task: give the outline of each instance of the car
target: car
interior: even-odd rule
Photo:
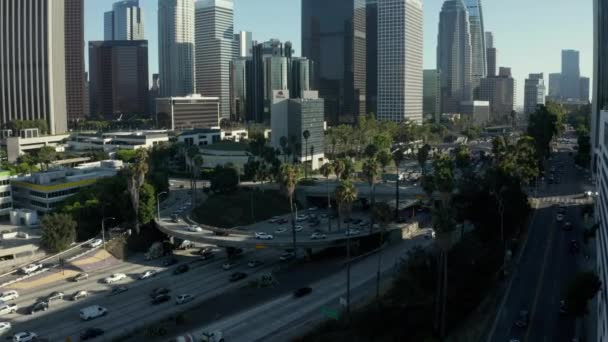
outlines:
[[[28,309],[30,315],[40,311],[47,311],[49,307],[49,303],[46,301],[39,301],[35,303]]]
[[[315,233],[312,234],[310,238],[311,239],[313,240],[326,239],[326,235],[324,234],[315,232]]]
[[[237,267],[237,264],[233,262],[227,262],[223,264],[222,267],[225,270],[229,270],[235,267],[236,265]]]
[[[310,212],[314,212],[318,210],[318,208],[316,207],[312,207],[308,208],[309,213]]]
[[[573,229],[572,223],[568,221],[564,223],[563,228],[566,231],[572,231]]]
[[[179,305],[184,304],[193,300],[194,298],[194,296],[190,294],[183,294],[176,297],[176,304]]]
[[[52,292],[47,298],[47,300],[49,303],[55,301],[63,300],[64,296],[64,293],[62,292]]]
[[[200,260],[208,260],[214,258],[215,255],[214,255],[213,251],[209,250],[207,250],[202,253],[200,257]]]
[[[18,298],[19,298],[19,296],[18,292],[14,290],[9,290],[11,291],[6,291],[2,293],[0,293],[0,301],[2,302],[6,302],[14,300]]]
[[[517,321],[515,323],[516,326],[520,328],[524,328],[527,327],[529,318],[529,315],[527,310],[521,310],[519,313],[519,317]]]
[[[360,227],[364,227],[369,225],[370,223],[370,222],[363,220],[362,221],[358,223],[359,228]]]
[[[42,269],[44,265],[40,264],[31,264],[21,268],[21,272],[24,274],[28,275]]]
[[[209,252],[213,252],[213,248],[211,247],[205,247],[201,248],[195,253],[199,255],[204,255],[204,254]]]
[[[248,267],[253,268],[254,268],[262,264],[262,262],[258,260],[252,260],[248,262]]]
[[[247,277],[247,274],[242,272],[235,272],[237,273],[233,273],[230,277],[230,282],[235,282],[243,279]]]
[[[162,303],[170,301],[171,297],[170,295],[166,294],[163,294],[159,295],[154,298],[153,297],[152,303],[153,305],[157,305]]]
[[[288,219],[284,218],[280,219],[278,222],[277,220],[277,224],[286,224],[290,221]]]
[[[425,234],[425,239],[429,240],[434,239],[436,238],[436,234],[434,230],[433,229],[429,229]]]
[[[108,313],[107,309],[98,305],[94,305],[87,307],[80,310],[79,315],[81,319],[81,320],[86,321],[100,317],[104,316]]]
[[[360,231],[356,229],[349,229],[351,230],[347,230],[345,233],[346,236],[352,236],[359,235],[360,233]]]
[[[564,220],[564,215],[562,214],[557,214],[556,219],[557,222],[560,222]]]
[[[0,322],[0,334],[2,334],[6,332],[12,328],[12,326],[10,322]]]
[[[81,273],[72,278],[72,279],[74,282],[78,282],[83,280],[87,280],[89,277],[90,276],[86,273]]]
[[[277,229],[273,232],[276,234],[280,234],[283,233],[287,231],[287,229],[283,227],[281,227]]]
[[[310,287],[303,287],[294,291],[293,295],[295,298],[299,298],[307,295],[311,293],[312,292],[312,288]]]
[[[174,270],[173,274],[176,275],[182,274],[188,272],[189,270],[189,266],[186,264],[184,264],[179,266]]]
[[[87,291],[81,290],[73,294],[72,299],[74,301],[76,301],[82,299],[87,298],[89,294]]]
[[[201,335],[200,341],[203,342],[224,342],[223,333],[220,331],[217,331],[213,332],[203,332]]]
[[[18,305],[16,304],[2,304],[4,305],[0,305],[0,315],[4,315],[7,314],[16,313],[18,309]]]
[[[303,229],[303,226],[299,225],[296,225],[294,228],[294,229],[296,232],[300,232],[303,231],[304,227]]]
[[[88,328],[86,329],[81,331],[80,336],[80,340],[82,341],[92,339],[102,335],[106,332],[102,329],[98,328]]]
[[[309,216],[305,214],[301,214],[297,216],[296,221],[297,222],[301,222],[306,221],[309,217]]]
[[[567,314],[567,306],[565,300],[560,300],[560,307],[559,312],[562,316],[563,315]]]
[[[38,337],[36,333],[30,332],[20,332],[13,335],[13,342],[25,342],[36,341]]]
[[[269,223],[273,224],[279,222],[277,221],[281,220],[281,218],[277,216],[276,216],[272,217],[272,218],[268,220],[268,224]]]
[[[261,232],[256,232],[255,234],[255,238],[259,240],[273,240],[274,238],[274,236],[273,235]]]
[[[321,214],[320,217],[324,219],[327,219],[328,217],[328,215],[324,213],[325,214]]]
[[[187,231],[194,232],[201,232],[204,230],[200,227],[196,226],[191,226],[187,228],[189,230]]]
[[[150,295],[151,298],[154,298],[158,296],[163,294],[167,294],[170,293],[170,289],[161,287],[153,290]]]
[[[126,286],[116,286],[112,288],[109,295],[112,296],[117,295],[124,292],[128,291],[128,287]]]
[[[88,243],[88,247],[93,248],[95,248],[101,246],[103,244],[103,240],[101,239],[95,239]]]
[[[281,254],[279,259],[281,260],[279,261],[288,261],[294,258],[295,257],[294,253],[290,252],[286,252],[282,254]]]
[[[362,223],[364,221],[361,219],[356,219],[352,221],[353,226],[354,225],[358,225]]]
[[[143,280],[151,278],[157,275],[157,271],[155,270],[148,270],[146,271],[140,275],[139,280]]]
[[[125,274],[121,273],[115,273],[104,279],[104,283],[109,284],[111,284],[127,278],[127,277]]]
[[[162,264],[165,267],[171,266],[177,264],[178,262],[178,260],[177,259],[173,257],[168,257],[170,258],[165,259]]]

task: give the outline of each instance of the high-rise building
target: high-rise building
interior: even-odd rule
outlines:
[[[141,40],[145,39],[144,34],[144,23],[143,12],[139,5],[139,0],[123,0],[113,3],[112,10],[104,13],[104,40]]]
[[[379,120],[388,120],[397,122],[408,121],[421,124],[423,120],[423,7],[421,0],[378,0],[378,111],[377,115]]]
[[[200,128],[209,128],[218,127],[220,122],[219,107],[220,109],[220,100],[216,97],[204,97],[197,94],[181,97],[158,98],[156,106],[156,119],[158,128],[168,129],[174,131],[181,131]]]
[[[266,74],[264,78],[265,80],[265,98],[271,99],[273,90],[288,90],[288,61],[287,57],[277,56],[273,56],[265,59],[265,70]]]
[[[366,113],[378,113],[377,105],[378,83],[378,0],[366,0],[366,54],[366,89],[367,93],[366,102]]]
[[[500,67],[498,76],[484,78],[481,82],[480,89],[480,97],[482,101],[489,101],[490,103],[491,121],[499,123],[508,121],[513,110],[514,110],[515,98],[515,81],[512,77],[510,68]]]
[[[83,102],[84,112],[84,116],[85,118],[90,116],[90,91],[88,73],[89,72],[85,72],[84,77],[84,98]]]
[[[465,124],[468,126],[482,126],[488,123],[490,119],[490,105],[489,101],[466,101],[461,103],[461,109],[460,111],[463,118],[467,119]]]
[[[440,71],[433,69],[432,70],[423,70],[423,113],[426,117],[430,117],[435,123],[439,123],[441,114],[441,101],[440,93],[441,95],[440,80]]]
[[[79,19],[73,17],[80,15],[80,11],[66,10],[72,8],[65,0],[42,1],[3,0],[0,3],[0,52],[0,126],[15,120],[46,120],[51,134],[59,134],[67,131],[67,111],[66,94],[69,89],[75,89],[67,83],[75,81],[82,85],[82,77],[77,80],[72,77],[66,77],[66,54],[71,55],[71,52],[66,52],[66,47],[78,45],[66,43],[66,31],[74,28],[73,23]]]
[[[486,57],[487,53],[486,48],[483,15],[481,0],[465,0],[469,18],[471,41],[471,57],[472,61],[471,66],[471,74],[473,95],[476,100],[479,96],[479,87],[481,79],[487,76],[487,62]]]
[[[85,118],[89,110],[85,106],[85,82],[84,51],[84,0],[65,0],[65,60],[66,82],[66,101],[67,119],[70,122]]]
[[[252,44],[253,42],[252,37],[252,33],[247,31],[240,31],[234,35],[234,51],[233,56],[234,58],[243,57],[252,57]]]
[[[494,45],[494,36],[492,32],[485,32],[486,54],[487,76],[496,76],[497,58],[497,51]]]
[[[303,57],[304,58],[292,58],[289,72],[290,76],[290,86],[289,84],[290,96],[293,98],[301,98],[304,91],[308,91],[313,89],[313,85],[311,83],[312,75],[313,77],[314,63],[307,58]]]
[[[149,90],[148,97],[148,111],[151,113],[156,113],[156,99],[161,96],[160,95],[160,79],[159,74],[156,73],[152,75],[152,85]]]
[[[359,115],[365,114],[366,108],[366,56],[367,52],[366,31],[366,0],[302,0],[302,56],[307,57],[315,63],[313,82],[319,90],[319,96],[325,100],[325,116],[331,124],[342,122],[355,122]]]
[[[194,23],[194,0],[158,0],[158,31],[160,92],[162,96],[183,96],[195,93],[195,87],[194,82],[195,74]]]
[[[494,45],[494,37],[493,32],[485,32],[485,37],[486,49],[492,48],[496,47]]]
[[[579,88],[580,94],[579,99],[584,102],[589,102],[590,98],[590,79],[587,77],[581,77],[580,79],[580,83]]]
[[[469,18],[466,8],[461,0],[446,0],[443,4],[440,15],[437,52],[437,69],[441,71],[441,93],[442,113],[452,113],[459,112],[460,102],[472,100],[472,50]]]
[[[222,118],[230,118],[230,84],[229,80],[230,68],[230,62],[233,58],[234,48],[233,15],[234,5],[232,0],[200,0],[196,2],[195,23],[196,77],[196,88],[198,93],[208,96],[220,98],[220,113]]]
[[[247,57],[239,57],[232,60],[230,64],[230,79],[231,89],[230,93],[231,113],[231,118],[233,121],[242,122],[250,120],[249,115],[250,109],[248,105],[249,101],[248,97],[249,93],[247,84],[248,80],[248,70],[251,66],[251,58]]]
[[[537,109],[539,105],[545,105],[545,91],[544,76],[542,72],[537,74],[529,74],[529,77],[525,80],[524,95],[524,114],[528,115],[534,113]]]
[[[561,99],[562,95],[561,89],[562,77],[561,73],[550,73],[549,76],[549,86],[548,97],[554,100],[558,100]]]
[[[580,76],[579,55],[579,51],[573,50],[562,50],[562,70],[561,75],[562,79],[561,84],[561,94],[564,99],[580,99]]]
[[[148,42],[144,40],[115,40],[111,41],[93,41],[89,42],[90,95],[91,111],[94,116],[100,114],[107,116],[126,114],[147,114],[149,77],[148,72]]]

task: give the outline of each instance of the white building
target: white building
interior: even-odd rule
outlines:
[[[379,120],[389,120],[399,122],[407,120],[422,124],[423,116],[423,6],[421,0],[378,0],[378,91],[377,100],[378,111],[377,115]]]
[[[158,0],[158,31],[159,60],[160,94],[165,97],[174,96],[183,96],[195,93],[195,86],[194,81],[195,77],[194,16],[194,0]]]
[[[157,127],[174,131],[189,130],[199,128],[211,128],[219,126],[220,118],[220,98],[216,97],[206,97],[199,95],[188,95],[190,96],[161,98],[156,98],[156,115]]]
[[[0,143],[6,147],[8,162],[15,162],[19,156],[31,151],[38,150],[43,147],[48,146],[53,147],[58,152],[63,152],[65,149],[65,144],[70,135],[66,134],[54,135],[40,135],[38,128],[31,128],[29,129],[24,129],[20,131],[18,136],[11,136],[3,139]]]
[[[196,2],[195,21],[195,43],[196,85],[197,93],[207,96],[220,98],[220,114],[222,118],[230,118],[230,62],[234,56],[234,40],[233,13],[234,5],[232,0],[200,0]]]
[[[543,73],[537,74],[529,74],[529,77],[525,80],[524,99],[524,113],[527,115],[534,113],[539,105],[545,105],[545,86],[544,82]]]
[[[110,132],[99,135],[82,133],[73,134],[69,139],[67,143],[69,149],[77,151],[98,150],[102,150],[109,152],[120,150],[134,150],[144,148],[151,148],[156,145],[169,142],[169,137],[167,131],[138,131],[134,132]]]

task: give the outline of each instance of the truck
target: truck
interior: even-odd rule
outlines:
[[[93,305],[88,307],[87,307],[80,310],[80,317],[83,321],[87,321],[93,319],[103,316],[107,314],[107,309],[98,305]]]

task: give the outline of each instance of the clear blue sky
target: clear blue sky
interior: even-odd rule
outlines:
[[[486,31],[494,31],[496,48],[498,49],[498,66],[510,66],[517,81],[517,104],[523,104],[523,85],[528,73],[544,72],[547,79],[547,73],[561,71],[561,49],[575,49],[581,52],[581,75],[591,77],[592,69],[593,38],[592,21],[592,0],[482,0]],[[296,50],[296,55],[300,55],[300,0],[235,0],[235,30],[244,30],[251,31],[255,40],[263,41],[272,38],[278,38],[284,41],[291,40]],[[442,0],[424,0],[424,7],[424,68],[435,68],[437,32],[438,21]],[[85,41],[103,40],[103,12],[110,9],[114,0],[85,0]],[[157,0],[139,0],[144,11],[145,29],[146,37],[149,41],[149,63],[150,73],[156,73],[158,69],[157,38]]]

